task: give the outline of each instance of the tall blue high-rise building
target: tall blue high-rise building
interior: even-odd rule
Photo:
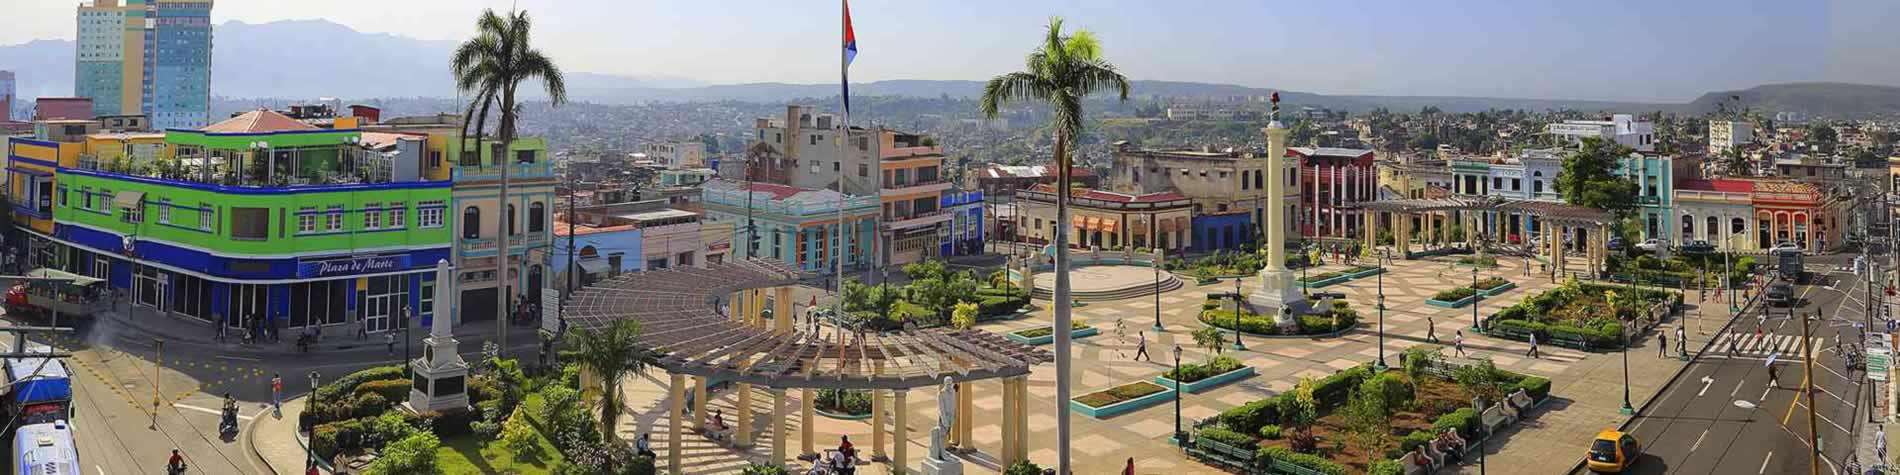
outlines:
[[[210,75],[213,35],[209,17],[213,0],[95,0],[77,7],[77,24],[75,96],[93,98],[95,115],[148,115],[155,129],[198,128],[209,124]]]

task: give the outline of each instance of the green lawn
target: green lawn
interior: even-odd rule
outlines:
[[[474,435],[442,439],[442,445],[437,451],[439,467],[442,473],[457,474],[511,474],[530,475],[547,474],[560,459],[559,453],[544,436],[538,440],[543,452],[537,460],[519,460],[498,442],[483,446]]]

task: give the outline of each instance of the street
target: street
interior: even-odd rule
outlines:
[[[1854,449],[1852,436],[1859,423],[1868,418],[1860,385],[1861,371],[1849,371],[1835,340],[1849,346],[1861,340],[1855,324],[1865,323],[1866,281],[1841,267],[1851,262],[1851,256],[1823,256],[1810,259],[1806,267],[1816,275],[1811,285],[1797,286],[1798,304],[1792,308],[1768,306],[1764,317],[1762,304],[1749,307],[1714,338],[1708,350],[1631,423],[1629,431],[1644,444],[1646,454],[1632,467],[1632,473],[1736,474],[1805,473],[1810,467],[1808,403],[1799,390],[1804,384],[1813,386],[1814,428],[1824,456],[1818,467],[1824,473],[1839,473]],[[1803,338],[1801,321],[1790,317],[1790,311],[1800,315],[1820,315]],[[1812,374],[1803,368],[1804,343],[1810,344],[1814,357]],[[1770,385],[1771,363],[1779,386]]]

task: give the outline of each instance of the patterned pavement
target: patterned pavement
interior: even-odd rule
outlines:
[[[1434,292],[1471,283],[1471,268],[1453,266],[1451,256],[1423,260],[1393,262],[1384,278],[1386,302],[1384,349],[1390,365],[1405,348],[1426,343],[1427,334],[1435,331],[1441,352],[1456,361],[1450,346],[1454,334],[1463,329],[1469,357],[1488,357],[1503,369],[1553,378],[1553,399],[1535,419],[1512,428],[1492,443],[1489,468],[1497,473],[1536,473],[1527,467],[1547,466],[1551,460],[1576,461],[1596,431],[1619,423],[1623,381],[1622,355],[1589,353],[1545,346],[1540,358],[1527,358],[1528,344],[1472,334],[1471,308],[1447,309],[1424,304]],[[1189,285],[1160,297],[1163,332],[1151,331],[1156,312],[1153,296],[1095,303],[1076,309],[1075,318],[1103,329],[1101,335],[1075,340],[1075,395],[1134,381],[1150,379],[1168,369],[1174,344],[1183,345],[1183,362],[1205,359],[1208,352],[1193,346],[1191,332],[1203,326],[1195,318],[1205,293],[1233,291],[1232,280],[1203,286]],[[1226,351],[1257,370],[1256,376],[1183,397],[1180,405],[1183,426],[1223,410],[1290,389],[1303,377],[1320,377],[1379,357],[1377,276],[1315,290],[1344,293],[1362,317],[1360,327],[1336,338],[1246,338],[1246,352]],[[1167,441],[1175,423],[1173,404],[1162,403],[1104,420],[1072,414],[1075,473],[1118,473],[1126,457],[1135,457],[1139,473],[1222,473],[1188,458]],[[625,385],[630,412],[621,422],[621,434],[628,439],[651,430],[656,451],[665,454],[664,375],[649,375]],[[1043,365],[1029,376],[1031,459],[1048,467],[1055,456],[1055,390],[1053,365]],[[985,416],[1001,410],[1000,382],[976,383],[976,453],[965,457],[970,473],[996,473],[995,461],[987,455],[1001,449],[1000,418]],[[686,438],[687,473],[732,473],[747,459],[762,461],[769,456],[769,428],[763,426],[755,448],[742,453],[691,434]],[[1634,403],[1640,405],[1684,365],[1674,358],[1658,358],[1651,340],[1632,349],[1629,367]],[[1487,315],[1554,285],[1547,276],[1526,276],[1523,260],[1506,256],[1498,268],[1481,270],[1478,277],[1503,277],[1520,287],[1480,303],[1479,315]],[[910,392],[910,471],[917,474],[935,421],[935,390]],[[839,435],[848,435],[861,448],[869,448],[870,422],[819,418],[814,429],[820,449],[837,445]],[[1689,310],[1691,350],[1713,338],[1728,315],[1722,305],[1707,306],[1722,314],[1697,317],[1699,310]],[[986,323],[978,328],[1002,332],[1048,324],[1049,312],[1045,308],[1022,320]],[[1154,361],[1132,361],[1140,334],[1146,332]],[[731,417],[736,396],[723,390],[712,403]],[[769,414],[769,394],[762,391],[753,398],[756,414]],[[889,466],[880,463],[862,473],[887,473]],[[1241,289],[1251,294],[1257,283],[1244,278]],[[799,434],[795,419],[787,432],[795,439]],[[1313,273],[1345,268],[1333,265],[1313,269]],[[1672,332],[1678,321],[1663,324]],[[787,444],[796,453],[798,440]]]

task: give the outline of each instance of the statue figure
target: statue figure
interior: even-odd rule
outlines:
[[[946,376],[940,386],[938,396],[939,415],[937,427],[932,429],[932,435],[931,458],[938,460],[947,460],[945,451],[946,445],[945,440],[952,429],[956,416],[957,391],[952,378]]]

